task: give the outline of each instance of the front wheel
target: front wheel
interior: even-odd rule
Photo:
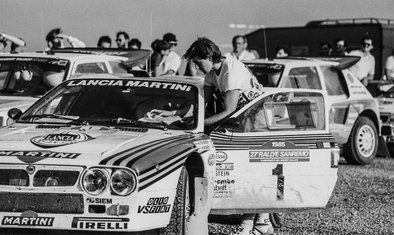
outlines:
[[[374,124],[370,118],[364,116],[360,116],[356,121],[353,127],[348,141],[344,147],[344,156],[347,162],[352,164],[363,165],[370,164],[376,156],[378,145],[378,137],[377,130]]]
[[[174,234],[181,235],[185,234],[186,229],[189,216],[190,208],[189,187],[188,174],[187,170],[183,167],[180,175],[176,191],[175,201],[173,207],[171,216],[170,221],[166,228],[161,229],[160,235]]]

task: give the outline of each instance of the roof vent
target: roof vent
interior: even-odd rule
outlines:
[[[144,133],[148,131],[148,129],[146,128],[141,128],[125,127],[115,127],[115,129],[122,131],[133,132]]]

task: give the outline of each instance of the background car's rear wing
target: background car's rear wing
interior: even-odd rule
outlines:
[[[361,58],[362,57],[356,56],[338,56],[336,57],[288,57],[274,58],[277,59],[290,59],[309,60],[320,60],[324,61],[337,62],[338,64],[334,66],[333,67],[340,70],[346,69],[352,66],[358,62]]]

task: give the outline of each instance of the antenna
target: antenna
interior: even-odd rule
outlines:
[[[265,58],[268,58],[267,51],[267,43],[266,34],[266,30],[265,26],[262,26],[264,39],[264,48]]]
[[[44,27],[43,12],[42,5],[42,1],[40,1],[41,5],[40,3],[41,20],[41,32],[42,36],[43,50],[42,50],[44,54],[45,52],[45,47],[46,49],[45,43],[43,39],[45,38],[44,35]]]
[[[152,43],[152,33],[153,29],[152,31],[153,27],[153,14],[154,13],[150,12],[150,22],[149,37],[149,42]],[[150,64],[148,60],[148,72],[151,76],[152,74],[152,73],[151,62]],[[150,50],[150,57],[151,59],[152,51],[152,50]]]

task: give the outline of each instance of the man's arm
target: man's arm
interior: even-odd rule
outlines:
[[[74,48],[81,48],[86,47],[86,44],[82,41],[77,38],[71,36],[60,34],[59,34],[56,36],[67,40],[70,45]]]
[[[25,41],[11,35],[5,34],[0,34],[0,38],[3,38],[19,46],[25,46],[26,44],[26,42]]]
[[[224,111],[221,112],[214,115],[210,117],[205,119],[204,124],[206,125],[210,125],[215,123],[223,119],[230,114],[236,110],[237,105],[240,93],[240,90],[238,89],[234,90],[230,90],[225,93],[224,104]]]

